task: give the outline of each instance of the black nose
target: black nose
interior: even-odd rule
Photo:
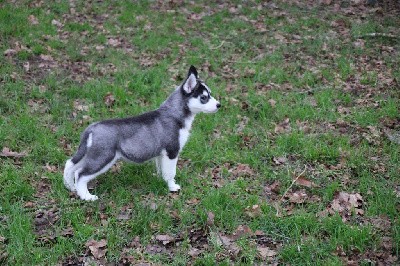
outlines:
[[[220,102],[219,104],[218,102],[216,106],[218,107],[216,108],[218,108],[222,107],[221,106]]]

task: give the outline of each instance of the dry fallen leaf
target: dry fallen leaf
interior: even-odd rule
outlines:
[[[277,134],[287,133],[291,131],[290,121],[289,118],[285,118],[283,121],[275,126],[274,132]]]
[[[253,169],[247,164],[238,163],[237,166],[234,167],[228,170],[228,172],[232,173],[233,177],[236,178],[242,176],[253,176],[255,173]]]
[[[117,47],[117,46],[121,45],[121,41],[119,39],[109,38],[107,42],[107,44],[108,44],[113,47]]]
[[[261,215],[261,209],[259,205],[254,205],[251,207],[247,207],[245,211],[246,215],[247,215],[251,218],[257,217],[257,216]]]
[[[253,234],[253,233],[249,226],[245,225],[239,225],[238,227],[233,234],[232,239],[233,240],[235,241],[243,236],[252,236]]]
[[[12,49],[9,49],[5,50],[3,54],[5,55],[3,56],[12,56],[16,54],[18,52],[16,50]]]
[[[25,72],[29,72],[30,70],[30,63],[29,62],[25,62],[24,61],[23,66]]]
[[[85,112],[89,111],[89,106],[84,104],[82,99],[81,101],[78,99],[73,102],[74,109],[78,111],[85,111]]]
[[[188,253],[188,255],[192,257],[193,258],[195,258],[199,256],[203,251],[196,248],[191,248]]]
[[[46,55],[42,54],[39,56],[41,60],[46,61],[54,61],[53,57],[50,55]]]
[[[24,206],[26,208],[31,208],[35,207],[35,203],[31,201],[29,201],[25,203]]]
[[[99,259],[105,256],[105,255],[107,251],[106,245],[107,247],[107,241],[104,239],[98,241],[91,239],[85,244],[87,248],[88,247],[92,254],[94,258]]]
[[[54,25],[58,27],[63,27],[63,24],[59,21],[54,19],[51,21],[52,25]]]
[[[278,166],[279,165],[285,164],[287,162],[287,158],[282,156],[280,157],[273,157],[273,162],[276,163],[274,164]]]
[[[154,238],[157,240],[161,242],[162,242],[163,245],[166,245],[170,243],[171,242],[175,241],[175,238],[165,234],[166,235],[158,235]]]
[[[246,116],[242,116],[238,115],[238,117],[240,120],[235,130],[238,134],[242,133],[249,122],[251,120]]]
[[[271,257],[276,256],[277,252],[267,247],[257,247],[257,250],[261,258],[264,260],[268,257]]]
[[[230,237],[223,235],[219,233],[216,233],[217,241],[227,250],[234,256],[236,256],[240,253],[241,249]]]
[[[301,191],[297,191],[288,194],[289,200],[292,203],[299,204],[303,203],[308,199],[308,195],[306,194],[304,190],[299,190]]]
[[[115,102],[115,98],[113,94],[110,92],[108,92],[106,96],[104,98],[104,102],[107,107],[109,107],[113,106]]]
[[[272,106],[270,107],[275,107],[276,105],[276,101],[274,99],[270,99],[269,101],[268,99],[268,103]]]
[[[318,186],[315,183],[301,176],[296,179],[296,184],[302,186],[308,187],[309,188]]]
[[[39,23],[38,19],[33,15],[30,15],[28,18],[28,19],[32,26],[33,25],[38,25]]]
[[[0,157],[8,157],[19,158],[27,156],[27,153],[25,152],[19,152],[21,153],[11,151],[8,147],[4,147],[0,153]]]
[[[267,193],[268,192],[271,193],[271,192],[277,194],[279,193],[281,185],[281,182],[279,181],[274,181],[271,185],[267,185],[265,189]]]
[[[196,198],[193,198],[186,201],[186,203],[190,205],[197,205],[200,201],[200,200]]]
[[[213,212],[208,212],[207,215],[207,225],[211,226],[214,225],[214,220],[215,216]]]
[[[68,227],[64,229],[61,232],[61,236],[66,237],[73,237],[74,235],[74,231],[72,227]]]
[[[332,214],[336,212],[337,212],[341,215],[344,220],[351,215],[353,211],[357,215],[363,215],[364,213],[363,209],[362,208],[363,204],[363,200],[362,196],[358,193],[348,194],[350,193],[344,192],[340,192],[335,195],[335,196],[330,205],[330,208],[328,208],[328,212]]]

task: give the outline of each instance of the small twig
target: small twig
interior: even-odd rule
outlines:
[[[220,45],[219,45],[215,47],[210,47],[210,50],[215,50],[220,48],[224,45],[225,41],[226,40],[223,40]]]
[[[356,39],[361,39],[371,37],[377,37],[394,38],[398,38],[400,37],[392,34],[380,33],[366,33],[368,34],[358,35],[360,36],[355,36]]]
[[[281,202],[291,188],[298,179],[300,177],[304,174],[306,170],[306,166],[305,166],[303,171],[293,180],[291,184],[287,189],[280,199],[279,201]]]
[[[290,186],[289,186],[281,197],[279,201],[274,202],[273,206],[275,207],[276,211],[276,215],[277,217],[281,217],[281,212],[280,214],[281,207],[280,205],[283,199],[294,184],[298,179],[299,178],[305,173],[307,166],[305,165],[304,169],[292,182]]]
[[[224,60],[224,62],[232,63],[243,64],[254,64],[257,62],[253,61],[242,61],[228,60]]]

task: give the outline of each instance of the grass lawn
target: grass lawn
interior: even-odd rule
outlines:
[[[133,264],[172,265],[389,265],[399,263],[400,249],[400,20],[398,3],[388,1],[374,6],[364,6],[363,1],[320,1],[239,1],[212,3],[208,1],[25,1],[0,1],[0,265],[129,265]],[[191,136],[180,157],[176,180],[182,187],[180,194],[170,194],[164,181],[155,175],[155,167],[151,162],[141,165],[119,163],[90,186],[99,201],[83,202],[63,186],[62,177],[65,162],[77,149],[81,132],[91,123],[102,119],[131,116],[157,108],[182,80],[193,63],[223,106],[217,114],[196,116]]]

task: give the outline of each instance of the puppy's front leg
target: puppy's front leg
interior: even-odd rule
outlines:
[[[178,157],[174,158],[175,159],[170,159],[166,153],[161,154],[161,170],[163,178],[167,183],[170,191],[173,192],[180,190],[180,186],[179,185],[175,183],[176,167],[178,159]]]

